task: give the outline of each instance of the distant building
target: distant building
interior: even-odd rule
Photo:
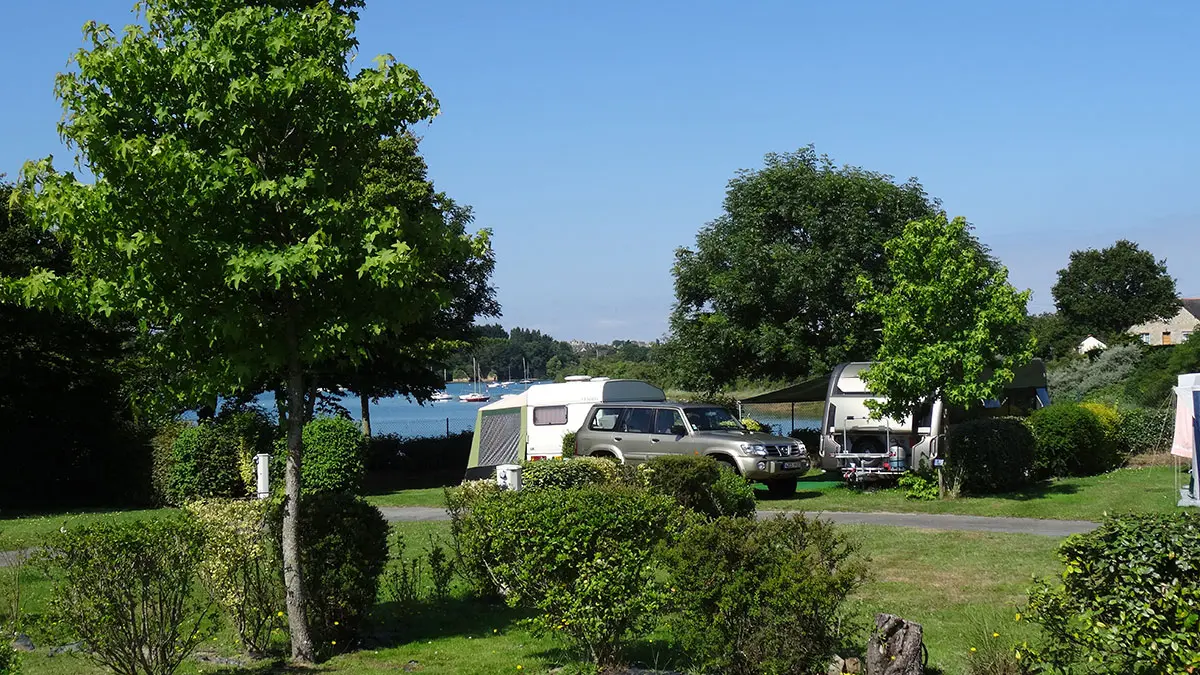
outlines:
[[[1200,325],[1200,298],[1181,298],[1182,306],[1178,313],[1168,321],[1148,322],[1131,327],[1128,332],[1133,335],[1140,337],[1143,343],[1154,346],[1177,344],[1186,340]]]
[[[1077,350],[1079,354],[1086,354],[1089,352],[1096,350],[1104,350],[1108,348],[1108,345],[1091,335],[1089,335],[1078,345]]]

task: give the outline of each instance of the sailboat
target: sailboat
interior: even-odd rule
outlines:
[[[473,384],[473,391],[459,397],[460,401],[473,403],[478,402],[487,402],[491,397],[478,391],[479,377],[479,372],[477,362],[473,356],[473,369],[474,373]]]
[[[526,385],[531,384],[533,381],[529,379],[528,373],[528,369],[526,360],[523,356],[523,360],[522,358],[524,373],[524,378],[518,383]]]
[[[431,401],[448,401],[454,398],[444,390],[433,393],[431,397]],[[443,371],[443,383],[447,382],[447,374],[445,368]]]

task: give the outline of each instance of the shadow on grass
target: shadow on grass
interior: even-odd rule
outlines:
[[[364,638],[364,647],[369,649],[394,647],[413,642],[453,637],[490,637],[497,631],[506,629],[531,615],[527,610],[511,608],[499,602],[493,603],[472,598],[452,598],[445,601],[423,601],[410,609],[392,601],[378,604],[373,612],[373,627]]]
[[[653,637],[645,639],[631,641],[623,655],[622,661],[630,668],[655,671],[686,671],[690,662],[681,648],[667,641]],[[575,653],[564,647],[556,647],[536,652],[531,655],[547,663],[556,666],[565,666],[569,664],[581,667],[578,669],[565,669],[568,673],[587,672],[586,655]],[[616,670],[605,670],[601,673],[625,672],[623,667]]]
[[[463,478],[464,471],[456,470],[446,470],[415,473],[397,470],[369,471],[364,478],[364,492],[366,496],[386,495],[402,490],[435,488],[457,486]]]
[[[993,495],[965,495],[969,496],[988,496],[999,499],[1006,499],[1016,501],[1029,501],[1057,495],[1071,495],[1079,492],[1079,487],[1074,484],[1066,484],[1061,482],[1041,481],[1021,490]]]
[[[331,672],[331,668],[322,664],[318,664],[310,666],[295,666],[282,659],[276,659],[239,667],[221,668],[215,671],[223,675],[285,675],[305,673],[305,674]]]

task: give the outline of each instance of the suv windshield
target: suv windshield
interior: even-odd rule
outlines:
[[[741,423],[731,415],[725,409],[717,407],[709,408],[691,408],[684,410],[688,420],[696,431],[745,430]]]

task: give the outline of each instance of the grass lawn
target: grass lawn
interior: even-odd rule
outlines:
[[[862,544],[862,552],[870,558],[874,577],[855,597],[854,606],[867,621],[877,611],[892,612],[923,624],[932,664],[947,673],[962,673],[969,648],[997,629],[1005,640],[1019,639],[1013,615],[1033,574],[1054,574],[1058,568],[1053,553],[1058,541],[1040,536],[931,531],[873,526],[848,526],[843,529]],[[447,605],[424,607],[406,614],[385,603],[376,607],[379,625],[363,650],[334,658],[317,669],[301,671],[361,675],[402,672],[412,660],[410,669],[431,673],[545,673],[569,660],[549,638],[534,636],[520,625],[521,613],[458,598]],[[31,675],[97,674],[104,672],[78,656],[47,657],[47,646],[68,640],[52,636],[35,620],[45,607],[50,583],[34,569],[23,571],[23,606],[35,621],[26,621],[39,650],[24,657],[25,672]],[[427,549],[431,537],[448,540],[448,523],[397,523],[408,542],[410,555]],[[683,668],[677,656],[650,635],[636,650],[642,662],[666,668]],[[291,671],[269,662],[239,669],[189,662],[179,671],[191,675],[216,672],[264,675]],[[227,628],[203,648],[222,655],[234,655],[237,649]],[[7,580],[12,571],[0,569],[0,578]]]
[[[1177,485],[1187,483],[1187,474],[1170,465],[1120,469],[1100,476],[1049,481],[1019,492],[986,497],[966,497],[926,502],[906,499],[902,489],[861,489],[844,487],[840,480],[832,480],[822,475],[809,476],[801,480],[794,499],[768,499],[764,491],[760,494],[759,509],[794,509],[814,512],[825,511],[909,512],[1060,519],[1101,520],[1105,513],[1136,512],[1169,512],[1175,510],[1179,495]]]
[[[1175,510],[1179,493],[1176,485],[1186,484],[1187,474],[1172,465],[1122,469],[1100,476],[1049,481],[1017,493],[985,497],[962,497],[957,499],[925,502],[906,499],[902,489],[847,488],[841,480],[815,472],[801,481],[794,499],[771,499],[763,488],[759,492],[759,508],[804,510],[812,512],[837,511],[943,513],[988,516],[1007,516],[1052,519],[1102,520],[1105,513],[1128,512],[1169,512]],[[460,475],[448,475],[399,485],[395,480],[374,490],[367,500],[378,506],[444,506],[443,485],[455,485]]]
[[[109,511],[95,510],[47,514],[16,515],[0,514],[0,551],[14,550],[33,546],[45,539],[48,535],[65,527],[79,526],[104,520],[109,521],[117,520],[122,521],[160,518],[176,511],[173,509],[151,509],[143,510]]]

